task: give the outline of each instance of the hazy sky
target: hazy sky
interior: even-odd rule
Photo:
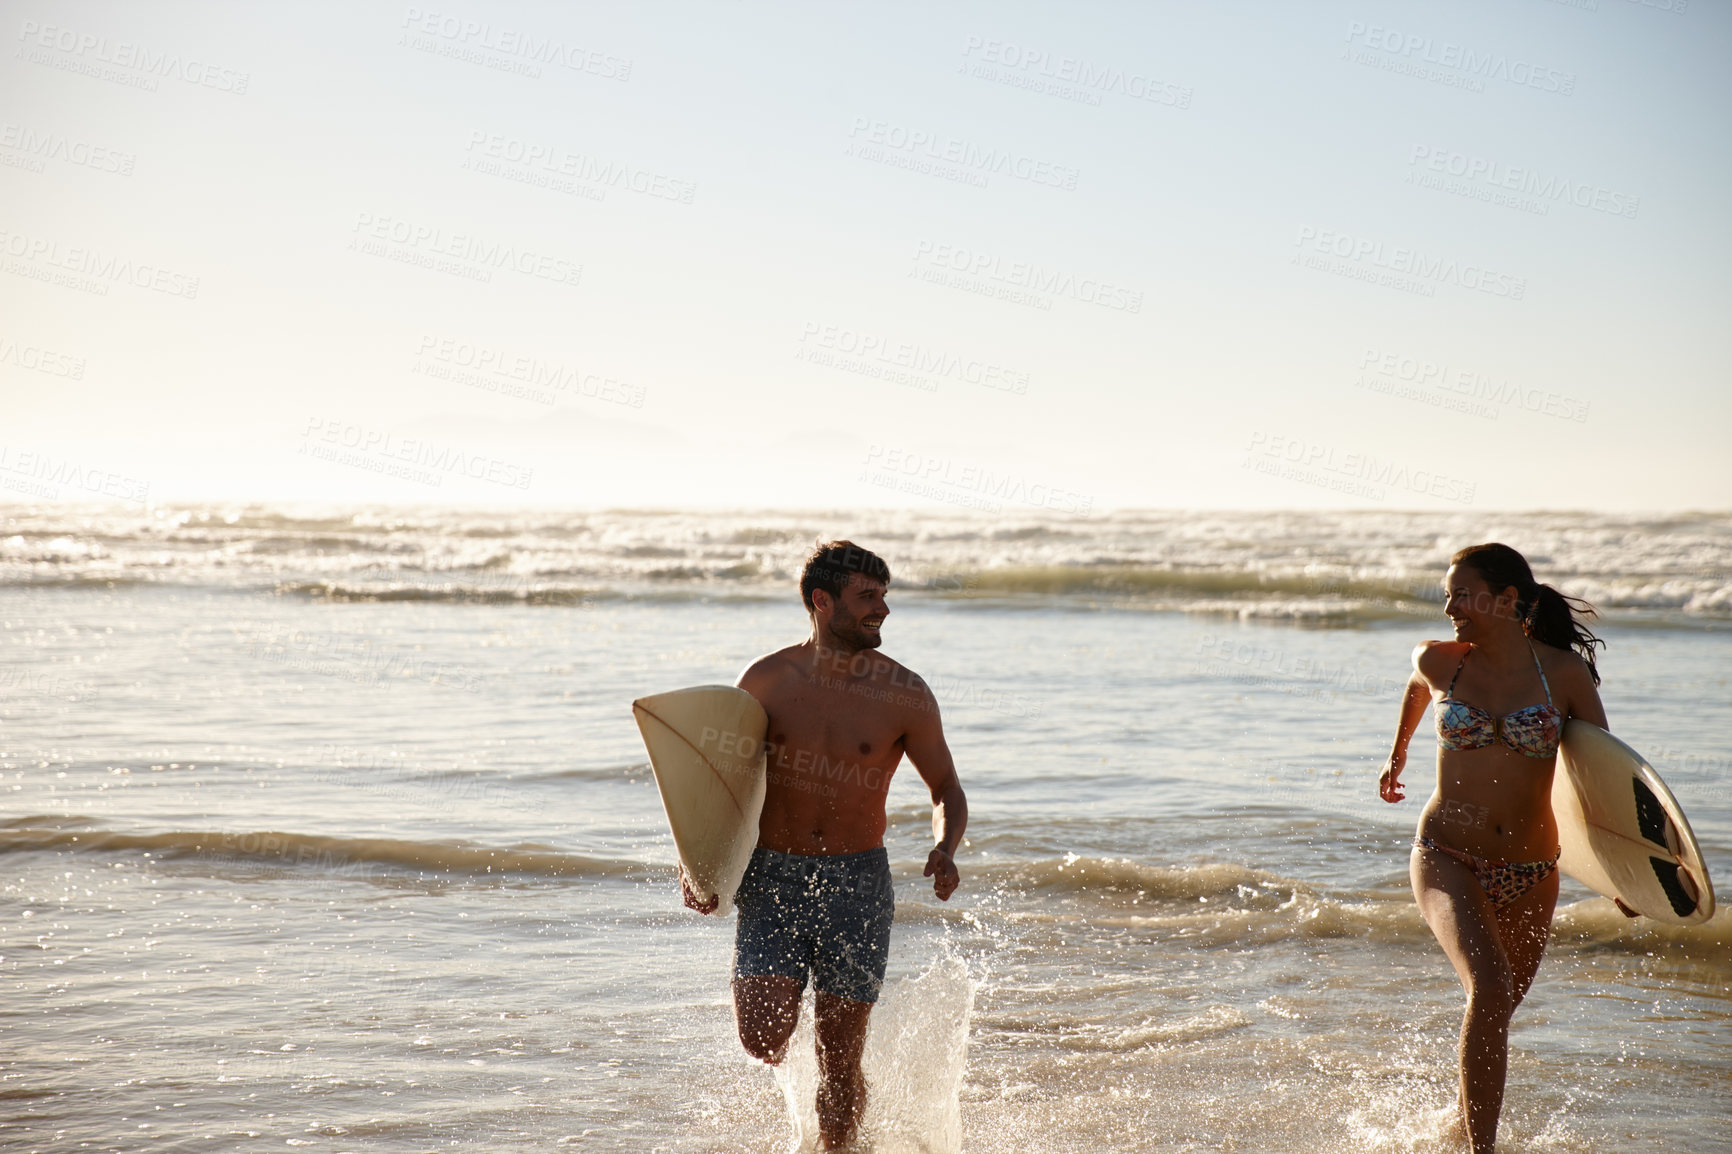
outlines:
[[[1074,512],[1120,506],[1675,509],[1732,508],[1732,6],[1707,0],[971,4],[75,4],[5,0],[0,95],[0,500],[286,499],[596,506],[914,506]]]

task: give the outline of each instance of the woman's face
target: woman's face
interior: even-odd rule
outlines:
[[[1466,565],[1451,565],[1444,579],[1445,600],[1444,611],[1454,626],[1456,640],[1471,641],[1476,633],[1482,638],[1489,632],[1517,620],[1515,588],[1508,587],[1495,595],[1477,569]]]

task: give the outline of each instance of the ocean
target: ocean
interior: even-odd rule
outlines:
[[[1427,733],[1416,736],[1402,805],[1375,796],[1414,642],[1447,635],[1437,584],[1454,548],[1499,539],[1525,551],[1539,576],[1601,609],[1603,696],[1613,730],[1652,760],[1688,813],[1721,890],[1732,892],[1732,514],[1134,513],[1019,518],[924,512],[529,512],[233,506],[85,508],[15,505],[0,514],[0,1015],[0,1147],[22,1151],[789,1151],[811,1141],[810,1016],[781,1072],[753,1064],[734,1040],[727,978],[733,925],[680,907],[671,841],[628,703],[649,692],[733,680],[752,658],[805,635],[795,575],[814,539],[846,535],[886,556],[894,573],[884,648],[933,684],[972,810],[958,895],[939,904],[921,878],[931,809],[912,768],[891,787],[888,841],[898,901],[889,980],[868,1039],[868,1148],[885,1152],[1444,1151],[1463,995],[1407,889],[1407,844],[1430,783]],[[1723,1152],[1732,1114],[1732,917],[1687,930],[1635,920],[1566,879],[1546,960],[1514,1023],[1501,1151]]]

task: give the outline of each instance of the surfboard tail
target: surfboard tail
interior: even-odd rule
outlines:
[[[717,912],[727,912],[755,845],[766,786],[764,744],[769,722],[760,704],[746,692],[732,686],[702,686],[634,700],[633,713],[648,752],[683,874],[700,898],[717,897]]]
[[[1576,718],[1566,724],[1551,797],[1562,849],[1560,869],[1611,900],[1624,912],[1676,924],[1697,924],[1708,920],[1716,909],[1713,887],[1702,854],[1683,810],[1653,767],[1632,748],[1605,730]]]

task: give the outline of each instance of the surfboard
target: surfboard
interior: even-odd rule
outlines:
[[[633,702],[633,712],[645,744],[684,874],[700,898],[718,897],[717,913],[727,913],[758,838],[758,827],[766,790],[765,761],[766,713],[754,697],[735,686],[705,685],[646,697]]]
[[[1681,807],[1654,769],[1631,747],[1598,726],[1572,718],[1563,730],[1558,773],[1554,774],[1552,804],[1559,826],[1562,870],[1595,891],[1614,900],[1624,912],[1674,924],[1694,924],[1706,921],[1716,908],[1713,889],[1701,852]]]

